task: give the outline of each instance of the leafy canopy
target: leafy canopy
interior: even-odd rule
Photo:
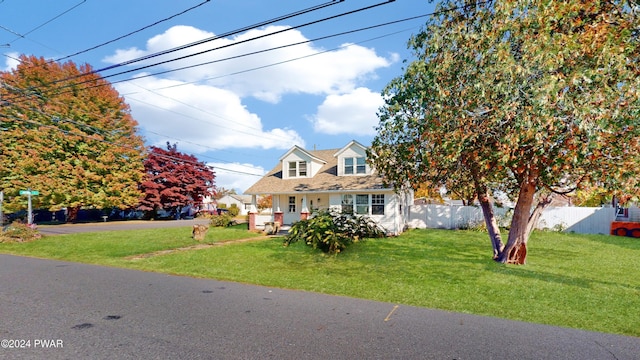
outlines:
[[[144,147],[142,138],[137,133],[137,122],[131,117],[129,107],[110,84],[96,74],[92,74],[90,65],[77,66],[72,62],[61,63],[50,62],[42,58],[21,56],[19,65],[14,70],[0,73],[0,138],[2,145],[0,149],[0,178],[5,196],[5,205],[9,211],[26,208],[26,197],[19,195],[19,191],[30,188],[39,191],[39,195],[33,197],[34,206],[55,210],[64,207],[74,208],[85,206],[125,208],[135,206],[140,198],[138,185],[142,177]]]
[[[390,183],[400,186],[408,183],[414,186],[425,183],[463,192],[471,187],[479,197],[489,191],[501,190],[517,202],[508,242],[526,242],[526,233],[535,197],[545,192],[565,192],[595,183],[610,192],[637,197],[640,193],[640,107],[639,10],[633,2],[584,0],[555,1],[537,0],[507,0],[483,2],[443,1],[439,8],[452,10],[439,13],[428,21],[423,30],[410,39],[409,45],[417,59],[408,64],[403,75],[392,80],[383,92],[387,102],[379,113],[380,121],[370,154],[376,167]]]
[[[198,161],[195,156],[182,153],[178,151],[176,145],[167,144],[167,150],[152,146],[144,163],[145,171],[145,177],[140,187],[144,194],[144,198],[140,201],[140,209],[150,211],[160,209],[174,209],[192,204],[200,204],[205,196],[214,196],[214,186],[215,172],[205,164]]]

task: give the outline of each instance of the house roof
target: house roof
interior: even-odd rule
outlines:
[[[313,152],[308,151],[296,145],[293,146],[295,147],[293,147],[278,160],[282,161],[283,160],[289,155],[295,151],[299,151],[304,154],[308,156],[313,160],[321,163],[325,163],[327,162],[322,159],[315,156],[314,156]]]
[[[392,190],[383,185],[382,177],[375,174],[371,175],[349,176],[337,176],[338,158],[334,155],[343,149],[331,149],[329,150],[323,150],[305,151],[314,157],[323,160],[325,163],[315,176],[311,178],[299,178],[283,179],[282,168],[282,164],[281,160],[271,171],[243,193],[247,194],[283,194],[317,192],[326,192],[374,190]]]
[[[223,196],[217,201],[225,201],[227,197],[235,200],[242,203],[250,204],[252,200],[252,196],[250,195],[229,194]]]

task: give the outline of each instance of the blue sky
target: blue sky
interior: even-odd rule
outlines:
[[[377,124],[376,110],[382,105],[381,90],[392,78],[402,74],[403,60],[411,58],[406,43],[410,35],[419,31],[426,17],[356,32],[350,31],[431,13],[435,6],[425,0],[397,0],[392,2],[361,0],[329,1],[260,0],[172,0],[0,0],[0,70],[9,70],[17,65],[15,58],[22,54],[41,56],[50,59],[65,58],[79,64],[88,63],[108,79],[126,100],[148,144],[162,146],[168,141],[178,144],[178,151],[192,154],[215,168],[217,186],[242,192],[273,167],[284,153],[295,144],[310,150],[340,148],[353,139],[369,146]],[[217,36],[221,38],[126,65],[123,62]],[[332,4],[321,9],[252,29],[248,27],[322,4]],[[377,4],[381,6],[305,26],[302,25]]]

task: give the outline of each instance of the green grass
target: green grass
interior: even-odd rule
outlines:
[[[0,252],[4,253],[95,264],[120,266],[126,263],[125,259],[138,255],[192,246],[201,244],[191,238],[191,227],[179,227],[177,228],[168,228],[146,229],[127,231],[111,231],[48,236],[34,242],[0,244]],[[239,225],[226,228],[211,228],[202,244],[211,244],[217,242],[238,240],[261,235],[247,232],[246,225]]]
[[[621,237],[535,232],[529,244],[528,265],[522,266],[497,264],[491,260],[491,247],[486,234],[472,231],[414,230],[395,238],[377,239],[356,243],[337,256],[327,256],[300,243],[287,247],[282,247],[282,239],[267,238],[263,241],[212,247],[132,260],[134,255],[196,244],[186,228],[53,236],[25,244],[0,244],[1,253],[51,258],[192,276],[311,291],[511,319],[640,337],[640,240]],[[248,237],[246,230],[237,229],[211,229],[205,241],[210,242]]]

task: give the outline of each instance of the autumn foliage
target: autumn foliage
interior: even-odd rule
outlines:
[[[205,164],[198,161],[196,157],[177,151],[177,147],[168,143],[166,150],[152,145],[144,163],[145,171],[145,177],[140,186],[144,196],[140,203],[139,209],[149,211],[156,211],[160,209],[176,211],[185,206],[201,204],[203,197],[214,195],[215,172]]]
[[[562,194],[597,185],[611,194],[624,194],[627,199],[640,196],[640,75],[639,8],[626,1],[571,0],[565,1],[520,0],[484,1],[443,1],[440,6],[443,11],[430,19],[423,30],[411,38],[409,44],[417,59],[409,63],[403,75],[393,80],[384,91],[386,104],[380,111],[380,124],[370,155],[377,169],[393,184],[443,186],[453,191],[472,189],[482,208],[492,244],[494,257],[498,262],[525,263],[528,237],[542,209],[550,204],[554,194]],[[498,191],[510,197],[516,203],[507,241],[504,245],[492,210],[491,195]]]
[[[115,89],[97,74],[93,73],[89,65],[76,66],[73,62],[59,63],[47,61],[43,58],[21,56],[19,65],[14,70],[0,73],[0,159],[0,178],[5,196],[5,208],[10,211],[26,208],[26,197],[18,195],[20,190],[32,189],[39,191],[39,195],[32,198],[35,208],[59,209],[65,207],[76,210],[82,206],[102,208],[116,207],[125,208],[136,206],[141,194],[138,187],[143,175],[143,141],[137,132],[137,124],[131,116],[129,107]]]

